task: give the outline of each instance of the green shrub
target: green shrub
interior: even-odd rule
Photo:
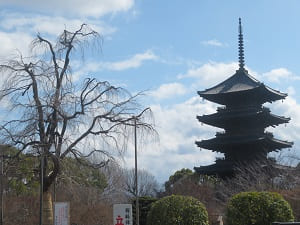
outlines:
[[[208,225],[208,215],[205,206],[201,202],[196,199],[192,197],[181,196],[177,195],[171,195],[173,196],[168,196],[161,199],[152,204],[150,211],[147,218],[147,225]]]
[[[292,210],[288,202],[284,200],[280,194],[272,192],[242,192],[232,197],[227,207],[226,217],[227,225],[271,225],[272,222],[292,222],[294,219],[293,215]]]

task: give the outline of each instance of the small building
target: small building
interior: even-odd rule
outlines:
[[[235,74],[219,84],[203,91],[198,92],[199,96],[209,101],[222,105],[222,107],[218,107],[216,113],[208,115],[197,116],[199,122],[224,129],[224,132],[217,132],[214,138],[207,140],[196,141],[196,145],[201,148],[210,150],[224,154],[224,158],[216,160],[215,164],[206,166],[194,167],[195,171],[204,175],[216,175],[220,177],[227,177],[233,175],[236,166],[244,165],[261,160],[267,160],[267,153],[275,151],[279,151],[284,148],[290,148],[293,144],[292,142],[280,140],[275,138],[272,133],[264,131],[269,126],[277,126],[281,124],[288,123],[290,119],[285,117],[272,114],[269,108],[263,106],[264,103],[285,99],[287,95],[271,88],[262,83],[250,75],[245,68],[243,38],[241,20],[239,18],[239,67]]]

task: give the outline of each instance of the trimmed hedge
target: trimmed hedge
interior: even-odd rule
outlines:
[[[294,218],[292,210],[288,202],[284,200],[280,194],[273,192],[242,192],[232,197],[227,207],[226,218],[227,225],[271,225],[272,222],[293,222]]]
[[[205,206],[201,202],[196,199],[192,197],[183,196],[177,195],[172,195],[163,198],[159,200],[152,204],[150,211],[147,218],[147,225],[208,225],[208,215]]]

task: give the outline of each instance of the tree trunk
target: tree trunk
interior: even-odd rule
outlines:
[[[54,224],[53,217],[53,211],[52,198],[51,191],[47,190],[49,191],[43,192],[43,225],[52,225]]]

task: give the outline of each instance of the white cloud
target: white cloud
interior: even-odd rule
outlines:
[[[272,82],[277,83],[281,82],[285,80],[285,81],[290,80],[300,80],[300,77],[293,74],[292,72],[285,68],[275,68],[277,69],[273,69],[270,71],[262,74],[262,77],[267,79],[268,81]]]
[[[68,19],[64,17],[58,16],[52,16],[33,14],[35,15],[29,14],[25,14],[6,12],[2,12],[2,17],[0,23],[0,27],[10,32],[15,31],[20,31],[26,33],[35,35],[37,33],[54,35],[56,36],[60,34],[65,28],[71,31],[79,29],[80,25],[84,22],[91,26],[91,28],[98,32],[100,35],[106,36],[111,34],[116,31],[116,28],[110,26],[100,20],[80,19]]]
[[[9,13],[1,11],[0,30],[0,57],[8,58],[12,55],[14,55],[19,51],[24,56],[28,56],[30,52],[29,53],[29,48],[31,41],[35,38],[37,33],[41,33],[42,36],[46,37],[50,40],[57,36],[65,29],[72,31],[79,29],[82,21],[78,19],[67,19],[63,17],[44,16],[40,15],[34,15],[15,13]],[[110,35],[116,31],[116,28],[107,25],[99,20],[88,20],[87,23],[91,22],[90,24],[91,28],[98,32],[102,36],[106,37]]]
[[[186,145],[193,146],[196,139],[200,138],[206,138],[213,134],[216,129],[210,126],[203,126],[197,121],[196,116],[198,114],[202,114],[211,113],[215,111],[216,105],[212,103],[205,101],[203,102],[199,97],[195,96],[188,101],[170,106],[152,105],[151,108],[153,111],[160,136],[161,143],[161,147],[170,151],[177,151],[181,149],[179,148]]]
[[[82,23],[86,23],[93,29],[106,39],[111,39],[110,35],[115,32],[117,28],[107,24],[98,18],[108,14],[113,15],[119,12],[126,12],[133,8],[134,4],[134,0],[101,0],[97,1],[89,0],[69,0],[59,1],[57,0],[49,1],[27,0],[29,1],[7,0],[2,0],[0,3],[2,9],[0,12],[0,39],[1,43],[0,50],[0,56],[11,54],[17,49],[25,55],[28,53],[28,46],[37,33],[41,33],[45,37],[52,39],[61,33],[65,29],[72,31],[74,31],[78,29]],[[22,12],[18,10],[22,8]]]
[[[185,74],[179,74],[177,77],[178,79],[193,78],[197,80],[193,84],[193,88],[207,88],[215,85],[223,81],[228,78],[235,73],[238,68],[238,63],[234,62],[230,63],[222,63],[211,62],[204,64],[194,68],[189,69]],[[294,74],[286,68],[276,68],[264,73],[260,74],[247,67],[248,73],[256,78],[262,82],[268,81],[275,83],[279,83],[283,81],[295,81],[300,80],[300,76]]]
[[[296,91],[294,87],[291,86],[287,88],[287,92],[289,96],[292,96],[296,94]]]
[[[160,142],[158,145],[152,145],[141,147],[139,155],[139,166],[146,169],[150,170],[160,182],[166,181],[171,174],[182,168],[188,168],[193,169],[194,166],[207,165],[213,163],[217,154],[211,151],[201,150],[195,145],[195,141],[210,138],[212,138],[218,129],[205,125],[201,125],[195,117],[199,114],[207,114],[215,112],[216,108],[216,105],[207,101],[202,101],[199,97],[195,96],[184,102],[168,106],[156,104],[151,106],[151,108],[155,117],[156,128],[159,134]],[[127,166],[129,165],[133,165],[134,159],[133,151],[130,151],[126,159]]]
[[[202,41],[201,44],[207,46],[208,46],[223,47],[227,45],[215,39],[210,40]]]
[[[1,42],[0,49],[0,59],[2,60],[15,56],[16,54],[19,55],[19,52],[25,55],[28,55],[29,51],[28,52],[28,47],[32,40],[32,38],[29,34],[22,32],[16,32],[12,33],[0,32],[0,44]]]
[[[113,14],[122,11],[126,11],[132,8],[134,4],[134,0],[101,0],[97,1],[87,0],[71,0],[59,1],[55,0],[51,1],[35,1],[37,0],[19,1],[15,0],[9,1],[3,0],[5,1],[0,1],[0,5],[3,9],[6,6],[11,6],[16,7],[16,10],[1,10],[0,13],[1,44],[0,49],[0,55],[4,55],[8,52],[10,53],[17,49],[24,53],[27,52],[27,47],[31,40],[35,37],[37,33],[41,33],[44,36],[50,35],[55,37],[61,33],[65,29],[72,31],[78,29],[83,22],[87,24],[105,38],[110,39],[110,35],[116,31],[117,29],[99,19],[99,17],[108,14]],[[17,7],[29,10],[21,13],[17,11]]]
[[[273,132],[275,137],[285,141],[290,141],[294,143],[291,149],[286,149],[275,155],[279,155],[281,160],[289,165],[295,165],[299,162],[300,156],[300,152],[299,148],[300,144],[300,113],[299,115],[300,108],[300,104],[293,96],[289,96],[283,101],[278,101],[272,104],[267,105],[271,108],[272,113],[290,118],[291,118],[288,124],[281,125],[275,128],[269,127],[267,131]]]
[[[147,50],[146,52],[138,54],[135,55],[126,60],[117,62],[113,62],[103,63],[104,68],[105,68],[109,70],[113,70],[117,71],[140,67],[143,62],[149,60],[155,60],[159,58],[150,50]]]
[[[179,154],[168,152],[161,152],[159,156],[150,155],[144,151],[139,153],[138,160],[138,164],[139,168],[145,169],[151,172],[161,184],[167,181],[169,177],[175,173],[175,171],[179,170],[183,168],[188,168],[192,170],[195,166],[197,167],[201,165],[207,165],[213,163],[215,159],[216,154],[211,152],[197,149],[193,146],[193,153]],[[126,166],[130,168],[134,165],[134,158],[126,158]]]
[[[297,150],[298,148],[297,144],[300,144],[300,113],[299,115],[300,109],[300,105],[294,97],[290,96],[289,96],[282,102],[283,101],[278,101],[268,105],[272,110],[272,112],[276,113],[276,114],[291,118],[291,121],[286,125],[282,125],[275,128],[270,128],[278,137],[283,139],[284,140],[295,141],[293,142],[298,143],[294,146]]]
[[[96,62],[94,61],[84,62],[84,64],[77,64],[80,62],[76,62],[75,75],[73,77],[78,78],[83,75],[94,72],[98,72],[104,70],[118,71],[141,67],[145,60],[146,61],[156,60],[158,58],[151,50],[147,50],[143,53],[138,53],[134,55],[127,59],[115,62]],[[77,70],[76,72],[76,68],[78,68]]]
[[[235,72],[238,68],[238,64],[234,62],[232,63],[220,63],[211,62],[204,64],[197,68],[193,68],[188,70],[187,73],[176,76],[180,79],[187,78],[195,78],[197,79],[197,83],[201,84],[201,86],[210,87],[208,86],[214,85],[222,81],[235,73]]]
[[[184,85],[183,85],[180,83],[175,82],[175,83],[162,84],[158,89],[151,92],[150,91],[150,96],[151,96],[159,100],[168,98],[175,97],[185,94],[187,91],[187,90]]]
[[[56,14],[64,16],[69,16],[69,15],[73,16],[90,17],[98,18],[104,15],[112,13],[125,12],[131,9],[134,5],[134,0],[96,0],[98,1],[90,0],[63,0],[65,1],[55,0],[50,1],[32,0],[23,1],[15,0],[0,0],[0,6],[14,6],[33,11],[37,11],[45,13]]]

